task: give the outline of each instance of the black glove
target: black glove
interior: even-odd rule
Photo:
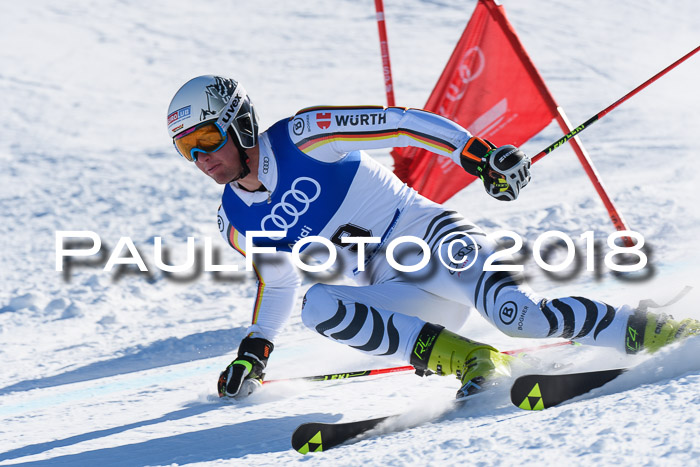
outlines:
[[[472,137],[465,145],[460,156],[461,165],[469,173],[482,179],[486,191],[493,197],[499,200],[506,201],[514,200],[519,196],[519,191],[530,182],[530,159],[519,149],[511,145],[497,147],[490,142],[477,137]]]
[[[263,370],[265,369],[269,356],[275,346],[272,343],[262,338],[253,338],[247,337],[242,340],[238,350],[238,356],[220,375],[218,382],[218,393],[220,397],[245,398],[261,386],[264,376]]]

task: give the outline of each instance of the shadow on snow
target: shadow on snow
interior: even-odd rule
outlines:
[[[122,356],[107,360],[97,362],[60,374],[43,378],[23,381],[0,389],[0,396],[13,392],[52,387],[141,371],[225,355],[232,352],[240,341],[245,336],[246,328],[241,327],[231,329],[211,331],[194,334],[181,338],[170,338],[157,341],[144,346],[136,346],[125,349]]]
[[[285,451],[291,449],[290,441],[293,430],[300,424],[311,420],[329,422],[335,422],[341,418],[341,414],[315,413],[255,420],[169,436],[126,445],[89,451],[37,461],[28,462],[20,465],[48,465],[55,466],[94,465],[107,466],[111,465],[130,466],[179,464],[237,458],[252,454],[256,454]],[[90,432],[59,440],[30,445],[0,454],[0,461],[40,454],[51,450],[101,438],[151,425],[193,417],[225,406],[217,404],[198,404],[149,420],[141,421],[117,427]]]

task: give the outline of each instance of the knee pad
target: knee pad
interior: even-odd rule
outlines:
[[[313,330],[321,322],[327,319],[335,313],[338,307],[337,301],[332,297],[328,291],[328,286],[324,284],[314,284],[306,293],[302,302],[301,318],[304,325]]]

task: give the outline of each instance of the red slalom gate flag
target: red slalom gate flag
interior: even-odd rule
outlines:
[[[425,109],[449,118],[467,129],[473,134],[489,140],[498,146],[506,144],[521,145],[548,125],[557,115],[557,106],[506,17],[504,9],[492,0],[480,0],[427,103]],[[419,148],[394,148],[395,172],[402,180],[428,198],[440,204],[476,179],[446,157],[439,156]]]

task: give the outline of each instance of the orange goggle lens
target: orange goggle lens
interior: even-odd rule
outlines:
[[[177,151],[187,160],[193,162],[197,162],[197,152],[203,152],[210,153],[218,150],[227,142],[227,134],[214,122],[210,122],[192,128],[175,137],[173,141]]]

